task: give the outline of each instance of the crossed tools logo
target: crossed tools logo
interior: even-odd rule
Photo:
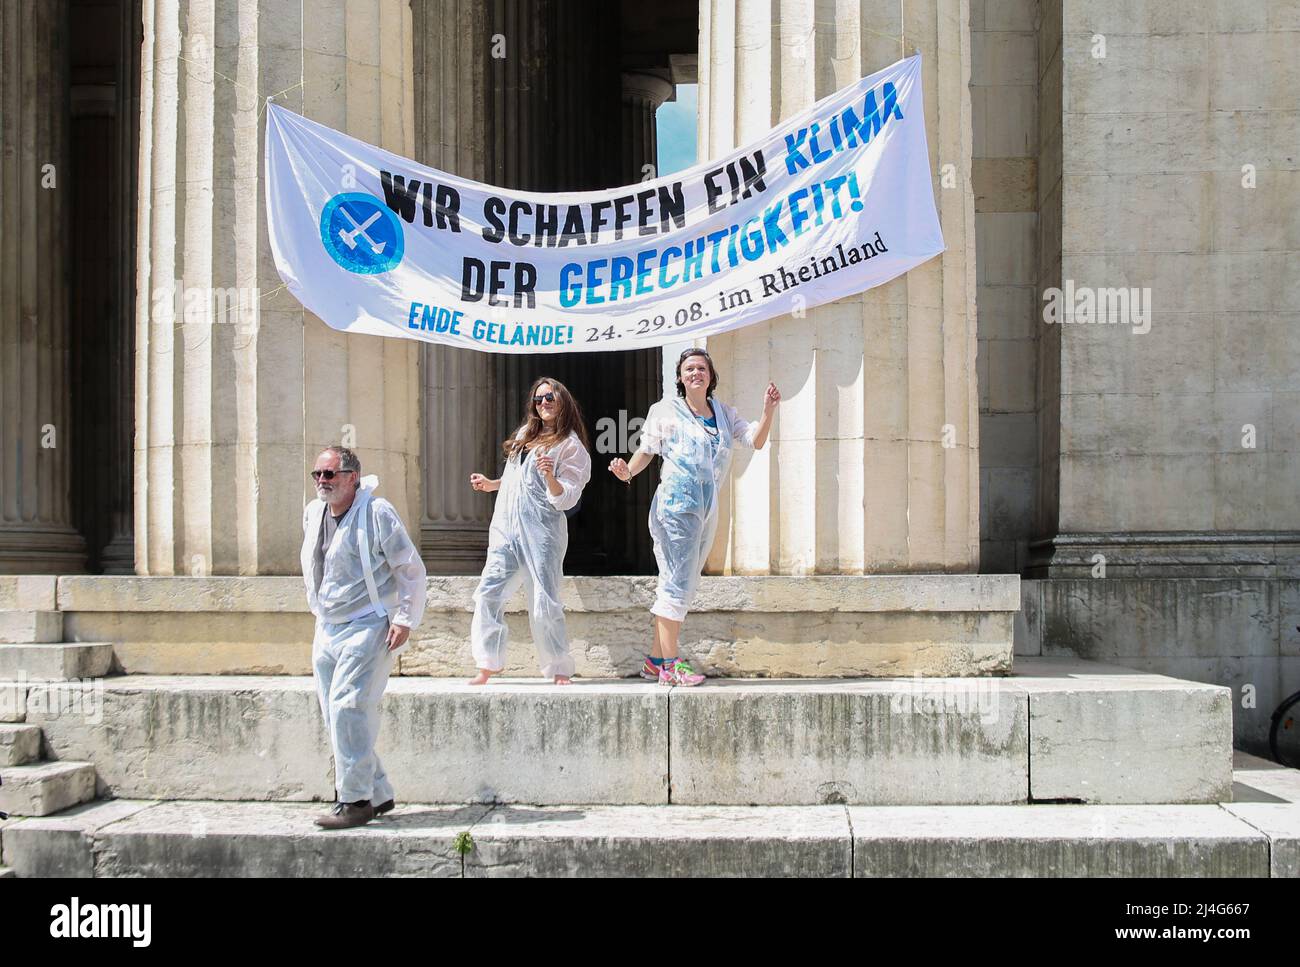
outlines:
[[[404,237],[398,216],[376,197],[366,193],[352,192],[333,196],[323,209],[320,228],[323,245],[334,261],[347,270],[359,274],[377,274],[392,270],[400,261],[404,251]]]

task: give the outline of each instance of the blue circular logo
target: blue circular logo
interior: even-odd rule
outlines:
[[[324,207],[321,218],[321,236],[324,247],[336,263],[349,271],[360,274],[377,274],[392,270],[400,261],[404,251],[404,237],[398,216],[377,198],[366,193],[355,192],[336,195]]]

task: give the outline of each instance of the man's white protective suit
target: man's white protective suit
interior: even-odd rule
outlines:
[[[497,496],[489,534],[487,560],[474,598],[475,608],[471,627],[472,649],[476,667],[496,672],[504,668],[508,633],[503,614],[505,604],[521,583],[525,584],[530,626],[543,677],[572,676],[575,666],[569,648],[560,591],[563,562],[569,539],[566,511],[575,507],[591,474],[591,457],[575,432],[553,447],[513,455],[507,462]],[[551,494],[535,463],[539,454],[554,458],[554,474],[563,491],[557,497]]]
[[[327,551],[322,551],[322,529],[329,506],[317,498],[305,507],[301,560],[310,609],[317,618],[313,646],[313,665],[319,700],[334,756],[336,789],[340,803],[368,800],[377,805],[394,798],[393,789],[374,750],[380,723],[379,705],[397,652],[387,650],[389,622],[415,629],[422,617],[427,591],[426,570],[394,507],[387,500],[373,495],[378,477],[363,477],[351,506],[339,521]]]
[[[708,427],[692,413],[684,398],[664,398],[652,405],[642,428],[639,449],[662,457],[661,477],[650,508],[649,523],[658,570],[656,597],[650,613],[678,622],[684,620],[700,580],[702,569],[714,538],[718,514],[718,495],[729,471],[733,448],[737,444],[753,449],[758,424],[742,420],[731,406],[713,398],[711,402],[718,427]]]

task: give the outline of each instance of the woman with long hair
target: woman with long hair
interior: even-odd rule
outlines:
[[[678,657],[678,635],[694,594],[716,530],[719,492],[729,471],[733,446],[737,444],[760,450],[766,443],[780,394],[773,382],[765,390],[763,415],[757,423],[745,422],[730,405],[712,397],[719,380],[707,351],[693,347],[683,352],[677,364],[676,397],[653,403],[642,428],[639,447],[630,461],[614,458],[608,469],[625,483],[648,466],[656,454],[663,459],[661,478],[651,505],[649,524],[659,573],[655,601],[650,610],[654,617],[654,643],[641,669],[641,676],[664,684],[697,685],[705,678]]]
[[[588,436],[579,406],[563,383],[551,378],[540,378],[532,385],[522,426],[503,445],[507,462],[501,479],[490,479],[479,473],[470,474],[470,483],[474,490],[499,493],[490,527],[487,560],[474,598],[475,608],[471,628],[472,650],[478,673],[469,684],[482,685],[504,668],[508,633],[503,614],[506,602],[522,582],[527,585],[529,621],[543,676],[559,684],[570,684],[575,665],[570,653],[560,592],[563,562],[568,543],[567,511],[575,507],[591,474]]]

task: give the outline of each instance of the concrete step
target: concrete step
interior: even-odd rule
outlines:
[[[94,798],[95,782],[95,768],[90,762],[56,761],[0,768],[0,811],[16,816],[40,817],[49,815]]]
[[[20,723],[25,722],[28,687],[27,683],[10,683],[0,681],[0,723]]]
[[[1055,659],[1018,661],[1016,675],[1007,678],[786,681],[712,680],[699,687],[670,689],[636,681],[582,681],[568,687],[509,679],[476,689],[457,679],[394,678],[384,701],[379,753],[406,800],[448,803],[759,805],[863,804],[868,805],[996,804],[1071,800],[1102,803],[1223,802],[1231,793],[1231,705],[1229,689],[1106,666]],[[91,683],[29,686],[25,721],[41,727],[52,755],[96,764],[101,794],[125,798],[309,801],[333,798],[329,751],[313,683],[308,678],[121,676]]]
[[[1002,674],[1011,670],[1014,618],[1020,607],[1019,578],[1014,575],[931,574],[913,575],[706,576],[702,579],[680,644],[699,670],[709,674],[756,678],[876,676],[914,673],[949,676]],[[300,577],[147,577],[112,575],[69,575],[58,578],[57,599],[68,635],[77,640],[116,642],[116,663],[128,674],[311,675],[312,619]],[[647,576],[565,577],[560,589],[576,671],[588,677],[634,677],[644,658],[655,579]],[[430,576],[424,617],[397,666],[401,675],[469,676],[474,671],[468,643],[477,576]],[[521,591],[506,604],[512,644],[506,660],[508,675],[535,675],[536,663]]]
[[[312,821],[327,811],[327,804],[118,801],[92,803],[58,816],[12,822],[3,832],[3,861],[23,876],[171,877],[518,876],[1036,876],[1193,876],[1268,877],[1271,853],[1296,849],[1297,838],[1275,837],[1217,805],[1054,805],[889,807],[801,806],[573,806],[402,805],[394,812],[358,830],[323,832]]]
[[[60,611],[5,610],[0,612],[0,643],[36,643],[61,642],[63,635],[63,615]]]
[[[12,878],[16,878],[17,874],[12,868],[0,866],[0,879]]]
[[[0,766],[12,766],[25,765],[40,760],[42,732],[40,728],[36,726],[17,724],[0,724]]]
[[[0,680],[53,681],[99,678],[108,674],[112,665],[114,646],[110,643],[79,643],[0,644]]]

